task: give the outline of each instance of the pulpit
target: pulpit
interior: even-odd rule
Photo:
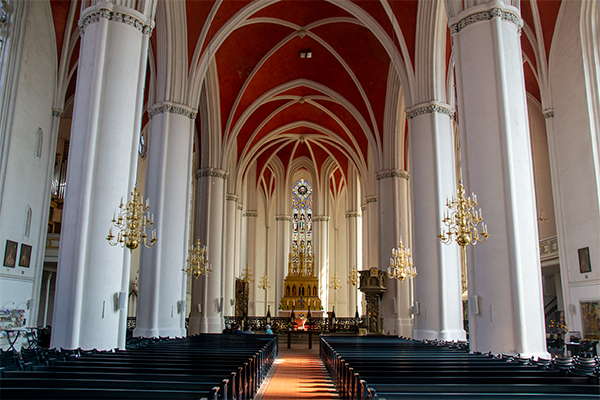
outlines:
[[[360,285],[359,289],[365,294],[365,299],[367,304],[366,317],[367,328],[369,333],[383,333],[383,318],[381,317],[380,304],[382,297],[386,290],[386,272],[376,268],[372,268],[369,270],[360,271]]]

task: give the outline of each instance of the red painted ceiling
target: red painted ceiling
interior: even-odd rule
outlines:
[[[248,17],[248,23],[234,30],[215,52],[219,86],[222,140],[235,140],[238,160],[251,153],[256,160],[260,171],[271,171],[264,165],[275,152],[286,168],[292,160],[305,156],[317,163],[315,170],[319,171],[327,157],[333,157],[339,167],[334,180],[336,188],[345,178],[349,164],[356,157],[367,158],[369,141],[376,143],[376,134],[381,139],[390,58],[372,32],[351,14],[332,2],[312,0],[288,0],[275,3],[259,10]],[[205,47],[229,21],[252,2],[227,0],[220,3],[213,0],[186,0],[185,8],[188,38],[188,64],[192,61],[195,49]],[[538,41],[549,53],[561,0],[521,0],[523,22],[535,32],[533,42],[522,34],[522,48],[530,61],[525,68],[526,89],[539,99],[540,91],[536,76],[539,61],[534,52]],[[414,62],[418,0],[387,0],[386,7],[378,0],[352,0],[372,20],[377,22],[398,49],[400,41],[394,30],[389,13],[397,19],[413,66]],[[65,33],[75,30],[81,11],[77,10],[73,26],[67,28],[67,18],[71,0],[50,0],[57,44],[57,60],[61,58]],[[272,178],[270,173],[260,178],[269,187]],[[301,58],[301,52],[312,51],[312,58]],[[206,23],[210,24],[205,40],[201,35]],[[68,62],[73,65],[78,54],[77,48]],[[71,96],[75,86],[72,82],[67,96]],[[297,34],[299,29],[308,33],[303,37]],[[301,135],[305,137],[304,143],[297,145]],[[156,49],[156,38],[152,37],[152,45]],[[349,150],[340,150],[344,142]],[[541,23],[535,23],[537,14]]]

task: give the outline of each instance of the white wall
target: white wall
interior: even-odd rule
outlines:
[[[532,153],[534,172],[534,177],[538,218],[541,216],[548,219],[547,221],[538,221],[538,231],[540,240],[552,237],[556,235],[556,220],[554,214],[554,204],[552,192],[552,187],[551,174],[546,131],[546,122],[538,101],[528,97],[528,114],[532,147]]]
[[[594,139],[596,133],[592,131],[588,111],[579,24],[580,2],[563,2],[555,33],[555,38],[550,56],[550,82],[554,112],[548,134],[559,244],[562,284],[566,311],[570,308],[575,310],[575,314],[565,313],[571,330],[581,331],[580,300],[600,300],[600,190],[598,186],[599,178],[596,174],[594,154],[598,152],[598,144]],[[589,246],[592,272],[588,273],[580,273],[579,266],[578,249]]]
[[[44,208],[44,198],[50,193],[46,174],[50,159],[54,159],[55,144],[51,139],[52,103],[55,86],[56,69],[55,64],[55,46],[52,20],[47,2],[29,2],[29,12],[24,17],[25,21],[16,21],[16,24],[27,24],[20,69],[16,75],[6,77],[15,80],[17,93],[12,124],[6,133],[10,140],[6,142],[8,149],[4,186],[0,216],[0,247],[3,259],[6,240],[11,240],[19,243],[15,268],[1,267],[0,272],[0,306],[24,309],[26,300],[38,297],[42,271],[48,210]],[[31,245],[32,249],[29,268],[20,267],[18,258],[23,243]],[[36,157],[36,133],[39,127],[43,132],[43,139],[41,157]],[[35,325],[37,303],[26,315],[26,326]],[[29,206],[32,211],[31,225],[28,237],[25,234],[25,215]],[[10,64],[20,60],[8,60]]]

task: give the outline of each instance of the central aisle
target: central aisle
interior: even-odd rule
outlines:
[[[318,357],[318,347],[308,350],[306,345],[293,344],[291,349],[285,348],[285,342],[280,341],[279,355],[271,372],[256,395],[254,400],[332,399],[339,398],[326,370]]]

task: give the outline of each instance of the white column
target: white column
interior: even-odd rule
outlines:
[[[254,288],[256,284],[256,279],[260,279],[256,273],[256,255],[258,243],[257,236],[257,227],[258,211],[248,210],[243,215],[246,219],[246,227],[247,231],[246,240],[246,265],[241,266],[241,272],[247,267],[254,277],[254,281],[248,283],[248,310],[247,312],[248,316],[255,315],[253,311],[252,303],[255,299],[254,292]]]
[[[378,224],[379,228],[378,247],[378,265],[380,270],[387,270],[392,253],[392,249],[397,247],[402,238],[401,224],[407,224],[409,221],[401,221],[400,192],[401,181],[408,178],[406,171],[390,170],[377,173],[378,187]],[[384,332],[408,337],[412,335],[412,323],[410,311],[410,280],[406,279],[403,282],[388,280],[388,286],[379,307],[384,320]]]
[[[330,269],[329,256],[329,216],[313,216],[314,238],[315,245],[313,247],[315,250],[315,268],[318,274],[319,280],[320,299],[323,306],[324,312],[326,314],[328,310],[329,298]]]
[[[366,197],[366,214],[367,218],[365,222],[364,218],[362,223],[366,223],[366,239],[367,247],[366,251],[367,255],[366,259],[367,263],[363,268],[366,269],[375,268],[379,268],[379,246],[378,241],[379,231],[378,227],[379,223],[378,199],[376,195]]]
[[[547,356],[546,347],[532,164],[520,41],[520,18],[518,9],[497,1],[467,9],[451,19],[451,31],[454,37],[459,116],[466,193],[475,192],[483,212],[484,222],[488,224],[490,237],[487,243],[471,247],[468,268],[469,298],[477,297],[479,313],[470,315],[470,344],[473,351]]]
[[[52,278],[52,272],[49,272],[45,275],[46,279],[46,285],[45,300],[44,307],[43,320],[42,327],[46,327],[47,326],[47,322],[49,303],[50,286]]]
[[[241,270],[242,256],[242,236],[243,238],[242,231],[243,205],[238,203],[236,210],[236,223],[235,227],[236,231],[235,236],[235,242],[236,244],[235,248],[234,269],[233,273],[234,275],[234,297],[235,295],[235,277],[239,275]]]
[[[223,228],[226,172],[218,169],[205,168],[196,172],[196,218],[195,222],[197,235],[203,245],[206,244],[208,252],[208,259],[213,271],[205,277],[199,278],[192,278],[192,295],[191,314],[189,323],[188,334],[207,333],[220,333],[223,328],[222,312],[220,310],[220,303],[223,296],[221,289],[222,270]]]
[[[236,246],[236,220],[238,197],[232,194],[226,194],[225,234],[224,249],[223,255],[224,261],[224,277],[223,288],[224,298],[223,302],[224,308],[223,312],[225,316],[234,316],[234,307],[231,303],[231,299],[235,299],[235,268]]]
[[[70,147],[70,159],[67,177],[67,188],[59,258],[52,341],[51,346],[58,348],[112,349],[118,346],[119,312],[116,308],[115,296],[122,288],[122,275],[125,254],[122,248],[109,246],[105,241],[113,213],[117,209],[122,196],[128,196],[133,184],[130,179],[132,158],[139,141],[139,130],[134,129],[141,118],[141,109],[138,105],[145,75],[148,37],[150,30],[147,18],[134,10],[104,2],[83,11],[81,18],[82,36]],[[138,22],[130,25],[131,19],[114,18],[126,15]]]
[[[462,308],[459,246],[454,242],[449,245],[443,244],[436,235],[441,225],[441,220],[446,209],[445,203],[446,197],[456,196],[456,182],[453,132],[450,106],[439,103],[426,103],[412,108],[407,114],[409,121],[409,140],[411,144],[411,169],[413,229],[412,257],[418,276],[414,279],[415,289],[415,302],[418,302],[419,313],[415,315],[415,328],[413,334],[414,339],[464,340],[466,336],[462,326]]]
[[[185,313],[185,309],[179,305],[186,299],[182,297],[184,282],[182,269],[186,266],[189,242],[195,242],[195,238],[188,239],[188,225],[190,209],[193,126],[194,113],[184,105],[163,104],[154,107],[149,113],[152,117],[149,136],[146,177],[145,192],[155,219],[158,241],[151,249],[142,248],[139,278],[139,292],[135,336],[148,337],[177,337],[186,336],[185,327],[181,323],[180,313]]]
[[[354,210],[346,211],[347,238],[348,260],[348,275],[353,267],[359,268],[357,247],[358,247],[357,239],[358,225],[358,218],[360,218],[360,212]],[[357,304],[357,300],[358,282],[356,286],[348,285],[348,300],[347,300],[349,316],[354,316]]]
[[[290,243],[291,221],[291,217],[287,215],[275,215],[276,243],[276,248],[275,275],[273,283],[275,290],[275,306],[271,313],[274,317],[284,294],[284,280],[287,274],[288,260],[288,255]]]

